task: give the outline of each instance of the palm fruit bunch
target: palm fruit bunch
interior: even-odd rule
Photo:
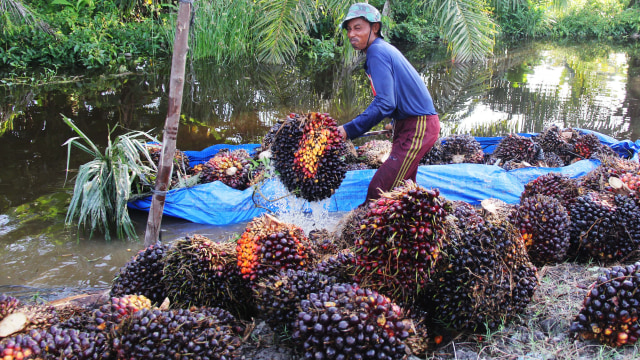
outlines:
[[[141,310],[122,322],[112,340],[112,348],[117,359],[200,359],[204,360],[225,359],[232,359],[236,357],[241,341],[233,327],[219,319],[216,312],[195,308],[191,310],[183,309],[171,310],[149,309]]]
[[[361,285],[389,295],[396,301],[409,301],[428,281],[435,265],[441,256],[440,252],[443,239],[443,224],[451,205],[444,199],[440,197],[438,189],[428,190],[411,181],[406,181],[403,185],[381,195],[379,199],[370,202],[366,215],[360,222],[360,227],[357,231],[355,244],[356,268],[355,278]]]
[[[33,303],[19,308],[16,311],[23,313],[26,317],[28,322],[23,331],[28,331],[32,329],[46,329],[60,322],[60,321],[56,308],[50,305]]]
[[[313,251],[312,246],[302,229],[294,225],[281,222],[267,214],[254,219],[248,223],[246,229],[237,242],[237,265],[243,278],[252,282],[259,278],[278,271],[290,269],[295,270],[305,270],[313,258]]]
[[[238,315],[251,311],[251,303],[242,300],[250,298],[251,292],[240,274],[237,265],[237,255],[235,242],[216,242],[202,235],[196,234],[175,240],[165,256],[162,281],[165,285],[167,296],[175,306],[180,307],[198,306],[223,307]]]
[[[403,359],[407,356],[404,340],[408,338],[411,326],[402,309],[387,297],[373,290],[347,284],[333,284],[318,292],[309,294],[308,299],[301,301],[298,315],[293,325],[292,337],[303,353],[302,358],[318,360],[327,359]]]
[[[314,112],[306,114],[290,114],[279,131],[271,148],[275,162],[275,168],[279,173],[282,181],[286,188],[297,196],[309,201],[318,201],[330,197],[340,185],[346,173],[346,167],[343,157],[344,142],[338,130],[336,121],[327,114]]]
[[[42,359],[47,360],[61,359],[74,360],[107,359],[111,356],[107,342],[107,335],[102,332],[86,332],[68,328],[61,328],[54,325],[48,329],[36,329],[32,330],[27,334],[21,334],[3,339],[0,343],[0,358],[4,360]]]
[[[179,181],[179,179],[183,178],[192,172],[192,170],[189,163],[189,159],[187,155],[179,149],[175,149],[171,178],[171,187],[175,186]],[[157,144],[147,144],[146,148],[153,163],[155,168],[159,168],[160,161],[160,157],[162,153],[162,149],[161,145]]]
[[[437,139],[432,147],[423,157],[420,161],[420,165],[434,165],[443,164],[444,162],[443,158],[444,156],[442,141],[442,139]]]
[[[543,160],[538,164],[542,167],[549,167],[553,168],[557,167],[561,167],[565,166],[565,163],[560,156],[554,153],[550,152],[545,152],[544,155]]]
[[[358,206],[345,215],[337,224],[335,232],[340,235],[336,241],[340,250],[348,249],[353,247],[356,241],[360,227],[360,223],[365,217],[368,211],[366,206]]]
[[[314,250],[315,254],[320,257],[329,254],[335,254],[340,250],[338,245],[334,239],[332,234],[326,229],[315,229],[308,232],[308,238],[312,245]]]
[[[568,209],[571,219],[570,233],[571,237],[571,254],[576,253],[581,257],[591,257],[606,262],[621,260],[638,250],[640,246],[640,206],[633,197],[622,195],[613,195],[604,193],[590,192],[577,198],[575,202],[569,205]]]
[[[431,321],[442,324],[457,331],[480,331],[494,328],[523,312],[529,303],[538,284],[537,269],[530,261],[522,239],[515,228],[507,222],[497,223],[486,223],[447,229],[448,240],[443,250],[443,258],[437,265],[431,280],[417,304],[430,315]]]
[[[451,204],[452,209],[450,214],[454,223],[460,226],[462,222],[468,226],[473,225],[481,225],[485,223],[485,219],[473,206],[466,202],[462,201],[452,201]]]
[[[591,158],[593,154],[600,153],[609,153],[611,152],[609,147],[601,143],[597,136],[591,133],[586,134],[579,134],[573,143],[575,155],[580,158],[587,159]]]
[[[200,167],[194,168],[194,172],[200,175],[200,183],[208,183],[216,181],[220,181],[226,185],[234,189],[243,190],[248,187],[248,174],[251,158],[247,152],[241,149],[232,151],[222,148],[219,152]]]
[[[292,270],[288,270],[269,275],[263,278],[254,286],[253,290],[258,312],[265,321],[274,328],[289,328],[295,319],[297,306],[301,301],[306,299],[308,294],[318,292],[322,290],[327,286],[335,283],[335,279],[323,274],[301,270]]]
[[[336,282],[349,283],[354,282],[355,266],[355,255],[350,249],[345,249],[335,254],[326,256],[315,264],[312,269],[315,272],[329,276],[336,279]]]
[[[20,305],[20,301],[16,298],[12,296],[4,294],[0,294],[0,322],[5,317],[10,314]]]
[[[480,144],[473,136],[466,134],[454,134],[454,135],[447,137],[442,140],[442,160],[444,164],[467,163],[484,163],[484,153]]]
[[[547,195],[537,194],[523,199],[510,216],[510,222],[520,231],[530,258],[533,263],[538,266],[553,263],[565,261],[570,245],[570,235],[569,231],[570,219],[565,207],[560,200]]]
[[[261,144],[259,151],[260,152],[266,151],[270,150],[274,142],[279,131],[284,124],[285,120],[279,118],[274,125],[272,125],[263,138]]]
[[[370,140],[357,148],[358,158],[362,159],[368,166],[374,169],[378,168],[386,161],[390,154],[392,149],[392,145],[391,141],[387,140]]]
[[[559,173],[551,172],[538,177],[524,185],[524,190],[519,198],[521,202],[525,199],[537,195],[544,195],[552,197],[560,201],[565,207],[580,195],[580,188],[578,180],[569,177]]]
[[[164,284],[161,280],[163,275],[163,260],[169,248],[169,245],[157,242],[141,250],[123,267],[119,271],[113,281],[110,293],[110,297],[115,297],[134,294],[143,295],[148,298],[154,303],[161,303],[166,296],[166,292]]]
[[[571,326],[570,331],[584,339],[594,339],[613,347],[635,344],[640,336],[640,324],[638,320],[638,313],[640,309],[640,293],[638,289],[640,285],[640,263],[636,262],[635,264],[623,266],[615,266],[604,271],[591,286],[584,299],[582,307]]]
[[[500,159],[504,163],[511,161],[520,163],[525,162],[532,165],[536,165],[539,160],[543,160],[543,152],[541,147],[530,138],[511,133],[501,139],[493,153],[493,157]]]
[[[545,128],[538,135],[534,137],[534,141],[540,145],[545,155],[545,160],[547,160],[547,154],[557,155],[561,162],[561,163],[555,166],[547,165],[553,167],[558,167],[568,165],[574,156],[574,150],[573,145],[568,142],[562,134],[563,131],[556,125],[552,125]]]
[[[579,184],[581,187],[598,192],[607,191],[611,191],[612,189],[608,180],[612,177],[618,177],[625,173],[624,171],[615,167],[605,164],[600,164],[594,169],[585,175],[581,177]]]
[[[620,179],[630,190],[634,191],[638,191],[640,188],[640,172],[632,173],[633,172],[629,172],[624,174],[620,177]]]

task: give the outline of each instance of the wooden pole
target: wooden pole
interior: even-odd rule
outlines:
[[[159,238],[159,233],[168,186],[171,176],[176,144],[184,85],[186,56],[188,48],[188,37],[192,4],[188,1],[180,0],[179,5],[170,78],[168,110],[163,135],[163,141],[156,183],[148,218],[145,236],[145,247],[155,244]]]

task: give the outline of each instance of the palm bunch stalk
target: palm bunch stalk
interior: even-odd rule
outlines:
[[[64,121],[79,135],[67,140],[63,145],[67,145],[67,172],[73,145],[93,157],[94,159],[80,166],[75,181],[74,190],[65,221],[67,226],[77,219],[79,229],[90,230],[90,237],[97,230],[103,233],[107,241],[111,239],[111,230],[115,228],[118,238],[138,239],[136,232],[127,210],[127,204],[137,183],[146,182],[148,177],[157,171],[148,164],[153,164],[145,144],[150,141],[159,142],[147,132],[133,131],[116,137],[115,141],[110,140],[114,130],[109,130],[108,143],[103,154],[99,149],[71,120],[63,115]]]

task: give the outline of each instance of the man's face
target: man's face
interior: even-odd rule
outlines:
[[[361,50],[366,49],[369,44],[366,42],[372,41],[376,38],[371,28],[371,24],[367,21],[361,17],[357,17],[348,21],[345,28],[349,39],[351,44],[355,50]]]

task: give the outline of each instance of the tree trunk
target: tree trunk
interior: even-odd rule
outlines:
[[[170,181],[175,153],[184,84],[185,65],[188,46],[188,38],[191,10],[191,4],[186,2],[180,2],[179,6],[174,44],[169,91],[169,99],[168,108],[163,135],[163,142],[155,188],[149,213],[145,237],[145,248],[157,242],[159,238],[159,233],[166,196],[166,192]]]

